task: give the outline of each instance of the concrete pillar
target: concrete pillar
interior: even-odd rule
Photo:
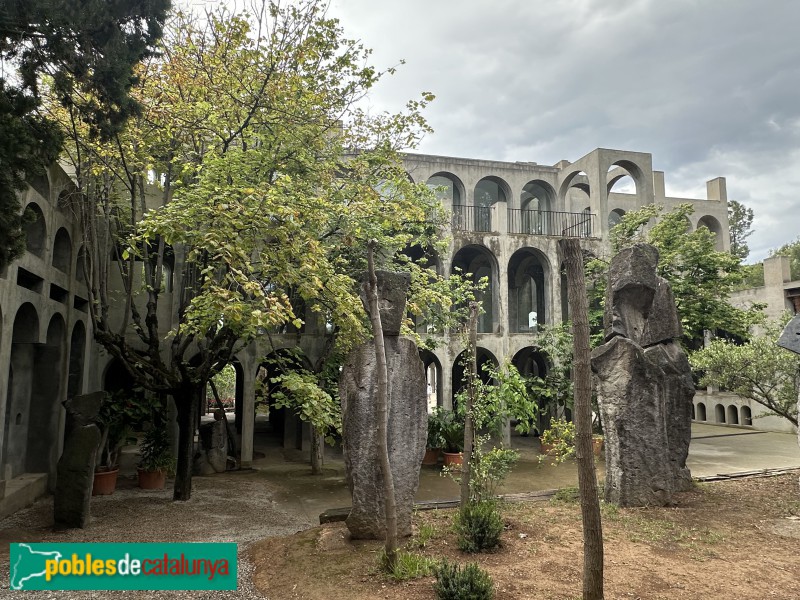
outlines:
[[[255,373],[251,369],[242,364],[243,378],[243,391],[242,402],[243,406],[241,444],[241,468],[251,468],[253,459],[254,437],[255,412],[254,408],[255,400]]]
[[[492,232],[499,235],[504,235],[508,233],[508,202],[496,202],[491,207],[490,215]]]
[[[665,185],[664,172],[660,171],[653,171],[653,179],[654,197],[656,202],[663,201],[666,196],[665,189]]]
[[[707,181],[707,199],[711,201],[716,201],[727,202],[726,177],[719,177],[714,179]]]

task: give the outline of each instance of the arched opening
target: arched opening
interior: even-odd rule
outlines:
[[[734,405],[729,405],[727,408],[727,424],[737,425],[739,424],[738,413],[738,408]]]
[[[574,212],[580,207],[591,207],[591,190],[587,174],[583,171],[574,171],[566,176],[559,189],[559,196],[562,201],[563,206],[567,207],[567,210]]]
[[[706,227],[715,237],[715,246],[716,250],[721,251],[723,250],[723,238],[722,227],[718,220],[715,217],[707,215],[699,219],[697,227]]]
[[[610,166],[606,176],[607,188],[607,193],[633,194],[637,194],[637,183],[627,168],[621,166],[621,161]],[[625,161],[625,164],[632,165],[632,163]],[[636,168],[637,173],[640,172],[637,166]]]
[[[24,218],[24,230],[26,238],[26,247],[27,251],[41,258],[44,256],[47,236],[45,220],[41,209],[36,203],[30,203],[25,207]]]
[[[696,420],[703,422],[707,420],[706,407],[704,403],[698,401],[696,408]]]
[[[466,351],[462,351],[456,358],[453,365],[452,376],[453,407],[456,408],[458,403],[457,397],[467,384],[466,376],[468,367],[465,363],[466,361]],[[495,356],[485,348],[477,347],[476,352],[476,359],[478,376],[483,383],[487,384],[491,383],[492,379],[489,371],[498,367],[499,363]]]
[[[435,174],[427,180],[426,185],[434,190],[437,199],[441,202],[444,207],[452,209],[452,229],[456,231],[468,231],[467,212],[464,205],[466,196],[464,186],[458,178],[451,173],[443,172]]]
[[[520,210],[509,209],[509,232],[537,235],[553,235],[555,222],[553,211],[556,203],[555,192],[551,186],[545,182],[538,180],[532,180],[525,185],[520,196]]]
[[[17,311],[13,324],[7,385],[6,410],[3,443],[3,462],[6,474],[12,478],[25,473],[26,465],[27,443],[31,401],[36,374],[36,349],[39,339],[39,317],[32,303],[24,303]]]
[[[58,457],[58,431],[62,397],[61,392],[62,377],[66,346],[66,327],[63,317],[56,313],[51,319],[48,325],[45,343],[35,347],[34,378],[31,386],[30,413],[26,454],[26,471],[34,473],[54,473]]]
[[[402,253],[412,262],[430,272],[430,277],[433,279],[438,272],[440,267],[437,255],[434,249],[430,248],[423,248],[416,244],[415,246],[406,248]],[[415,331],[419,334],[428,335],[440,333],[435,325],[430,318],[431,312],[428,307],[420,306],[421,314],[414,314],[409,309],[409,314],[414,324]]]
[[[434,175],[427,180],[426,185],[434,190],[437,199],[446,206],[464,205],[464,187],[460,180],[452,173],[441,172]]]
[[[419,354],[424,366],[427,386],[427,404],[428,412],[431,413],[435,407],[443,405],[443,401],[441,381],[442,369],[441,364],[436,356],[428,350],[419,350]]]
[[[468,230],[479,232],[488,232],[492,231],[491,217],[491,207],[498,202],[502,202],[507,203],[508,196],[507,192],[508,186],[505,182],[498,178],[492,176],[481,179],[476,185],[474,191],[474,205],[472,209],[472,226]]]
[[[616,208],[612,210],[609,214],[608,221],[609,229],[611,229],[620,223],[624,215],[626,214],[624,210]]]
[[[297,411],[285,408],[277,408],[275,395],[280,389],[280,383],[272,380],[294,371],[311,370],[311,366],[307,359],[299,350],[280,349],[269,354],[259,368],[256,375],[256,416],[263,415],[262,423],[257,424],[262,428],[275,440],[282,444],[284,448],[302,450],[307,449],[310,442],[310,430],[299,417]]]
[[[57,232],[54,240],[52,262],[53,266],[57,269],[65,273],[69,273],[72,260],[72,247],[70,237],[66,229],[62,227]]]
[[[752,426],[752,415],[750,407],[746,406],[741,406],[741,425],[748,426]]]
[[[489,250],[482,246],[470,245],[462,248],[455,254],[452,265],[452,273],[459,272],[475,284],[485,277],[488,285],[478,294],[478,299],[483,310],[478,314],[478,333],[493,333],[495,329],[495,321],[494,308],[497,300],[495,296],[498,290],[496,260]]]
[[[512,359],[512,364],[519,372],[523,377],[528,378],[532,377],[545,378],[548,370],[547,356],[535,347],[529,346],[518,351]],[[538,397],[534,399],[540,409],[537,421],[534,425],[537,431],[540,432],[544,430],[550,418],[547,409],[548,402],[546,398],[540,398]]]
[[[79,321],[73,327],[70,343],[69,366],[67,392],[67,398],[71,398],[82,393],[83,379],[84,357],[86,338],[86,331],[83,322]]]
[[[516,251],[510,260],[508,268],[509,318],[509,333],[522,333],[537,332],[539,325],[546,323],[546,293],[545,289],[549,267],[546,257],[538,250],[527,248]]]
[[[725,407],[721,404],[717,404],[715,407],[715,422],[720,423],[726,423]]]

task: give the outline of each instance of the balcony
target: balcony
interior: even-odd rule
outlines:
[[[594,215],[590,213],[573,213],[553,211],[536,211],[517,209],[508,209],[508,233],[520,235],[535,235],[588,238],[593,237],[594,225]]]
[[[491,232],[491,213],[492,207],[488,206],[478,206],[454,205],[452,215],[452,227],[453,231]]]

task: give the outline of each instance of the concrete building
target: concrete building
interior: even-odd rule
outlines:
[[[763,406],[755,402],[724,391],[709,388],[703,392],[698,392],[695,398],[695,415],[698,420],[710,423],[746,426],[769,431],[794,432],[795,428],[790,422],[783,418],[768,414]],[[794,314],[800,313],[800,281],[791,281],[789,257],[776,256],[764,260],[764,286],[742,290],[731,294],[731,304],[743,308],[758,303],[765,305],[764,312],[768,319],[775,320],[780,319],[785,313]]]
[[[557,323],[567,316],[566,293],[556,248],[559,236],[582,237],[586,248],[607,255],[609,229],[628,211],[655,202],[669,208],[688,201],[696,208],[687,227],[707,227],[717,236],[718,249],[729,249],[725,178],[709,180],[704,200],[666,197],[663,172],[653,171],[651,154],[598,148],[574,162],[563,161],[552,167],[529,162],[504,162],[406,154],[405,165],[411,179],[436,187],[446,208],[452,212],[448,252],[429,258],[441,274],[457,268],[488,279],[478,337],[478,362],[498,363],[508,356],[523,373],[544,373],[548,364],[535,345],[538,326]],[[0,502],[0,516],[16,509],[19,503],[53,485],[56,463],[63,442],[64,414],[61,402],[74,394],[126,386],[126,373],[92,341],[87,291],[78,270],[81,229],[66,200],[72,184],[68,176],[55,165],[22,195],[22,205],[37,216],[27,227],[27,253],[0,273],[0,477],[5,483],[5,496]],[[265,355],[298,346],[312,362],[320,349],[324,325],[311,319],[299,330],[285,328],[239,352],[234,363],[237,374],[236,425],[241,434],[241,464],[246,467],[252,462],[256,383]],[[423,352],[432,397],[440,404],[449,407],[460,377],[457,357],[464,349],[455,338],[434,352]],[[306,435],[295,416],[272,414],[287,447],[303,447]],[[162,322],[170,322],[171,288],[169,282],[162,302],[167,312]],[[183,257],[177,248],[172,266],[177,274]]]

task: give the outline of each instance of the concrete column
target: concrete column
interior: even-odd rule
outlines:
[[[664,172],[660,171],[653,171],[653,177],[654,197],[656,202],[663,201],[666,196],[665,189],[665,185]]]
[[[499,235],[504,235],[508,233],[508,202],[496,202],[491,207],[490,215],[492,232]]]
[[[254,409],[255,399],[255,374],[252,369],[247,368],[242,364],[243,378],[243,395],[242,400],[243,408],[242,423],[241,446],[241,461],[240,463],[242,468],[251,468],[253,459],[255,410]]]
[[[727,202],[726,177],[719,177],[714,179],[707,181],[707,199],[710,201],[718,201]]]

